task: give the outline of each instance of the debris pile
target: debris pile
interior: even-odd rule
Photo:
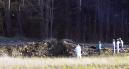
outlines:
[[[74,50],[77,44],[77,43],[74,42],[74,41],[67,39],[60,40],[52,39],[53,40],[48,40],[36,42],[27,42],[20,45],[16,45],[18,44],[14,45],[6,46],[7,45],[3,46],[4,45],[0,46],[0,56],[6,56],[4,55],[16,57],[18,56],[29,57],[64,57],[62,56],[66,57],[64,56],[70,57],[74,57],[75,55],[75,50]],[[85,56],[98,55],[98,52],[96,51],[96,47],[95,45],[87,44],[81,44],[80,42],[80,45],[82,49],[82,56]],[[103,50],[102,48],[101,54],[111,55],[112,53],[112,49],[110,48],[104,48]],[[126,51],[124,52],[129,53],[129,49],[128,48],[124,50]]]

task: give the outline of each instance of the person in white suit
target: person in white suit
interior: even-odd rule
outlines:
[[[81,58],[81,54],[82,56],[81,51],[81,46],[78,44],[75,49],[75,51],[77,58]]]
[[[124,49],[123,50],[124,43],[122,39],[120,38],[119,37],[120,43],[120,50],[123,51]]]
[[[113,44],[112,42],[113,46],[113,54],[117,53],[116,52],[116,43],[114,38],[113,40]]]
[[[118,38],[116,43],[117,49],[117,53],[119,53],[120,49],[119,48],[120,44],[120,40]]]

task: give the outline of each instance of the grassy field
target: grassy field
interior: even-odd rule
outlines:
[[[129,56],[112,56],[104,57],[98,56],[100,57],[84,57],[80,59],[76,58],[23,58],[19,57],[15,58],[7,57],[0,57],[0,69],[129,69]]]

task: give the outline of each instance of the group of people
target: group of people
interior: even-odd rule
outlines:
[[[120,38],[117,39],[115,39],[117,40],[113,39],[113,44],[112,42],[113,46],[113,54],[119,53],[125,50],[124,49],[123,46],[124,48],[124,43],[122,39]],[[96,50],[99,52],[99,54],[102,48],[102,44],[100,40],[96,48]]]
[[[116,39],[117,40],[113,39],[113,54],[119,53],[125,50],[124,49],[123,46],[124,48],[124,43],[122,39],[120,38]],[[82,56],[81,51],[81,46],[78,44],[75,49],[75,51],[77,58],[81,58],[81,54]],[[102,48],[102,44],[100,40],[99,43],[96,48],[97,48],[98,52],[100,52]]]
[[[125,50],[123,49],[124,43],[122,39],[120,38],[116,39],[117,40],[113,39],[113,54],[117,53],[121,53],[120,52]]]

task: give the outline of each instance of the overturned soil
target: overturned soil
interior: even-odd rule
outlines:
[[[1,43],[0,46],[0,56],[6,56],[4,55],[15,57],[19,56],[30,57],[73,57],[75,56],[75,52],[74,50],[76,46],[78,43],[75,42],[71,40],[65,39],[56,41],[58,40],[54,39],[53,40],[37,41],[19,42],[21,43],[17,42],[14,42],[6,44]],[[99,53],[96,49],[96,46],[97,44],[80,43],[79,43],[82,49],[82,56],[89,56],[104,55],[112,55],[112,45],[110,44],[103,44],[103,48]],[[124,51],[121,51],[121,53],[128,54],[129,52],[129,50],[128,45],[125,45]]]

